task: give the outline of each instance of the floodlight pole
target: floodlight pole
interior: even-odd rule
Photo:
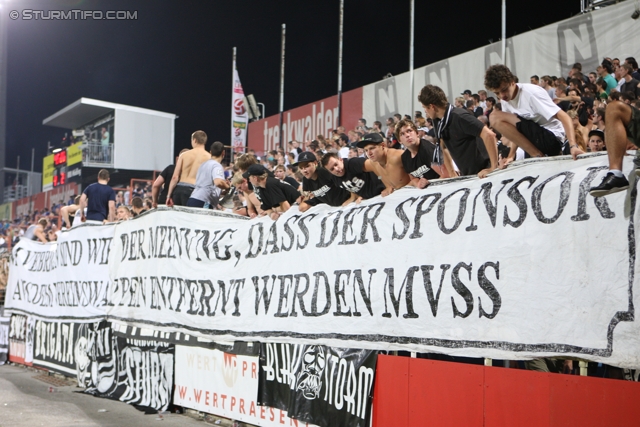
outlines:
[[[286,24],[282,23],[281,40],[281,55],[280,78],[280,85],[279,108],[279,144],[280,148],[284,148],[283,145],[284,136],[283,135],[283,114],[284,84],[285,62],[285,51],[286,29]]]
[[[409,78],[410,82],[409,94],[410,102],[410,114],[413,114],[414,108],[414,43],[414,38],[415,4],[415,0],[410,0],[410,39],[409,66],[410,74]]]
[[[506,54],[506,0],[502,0],[502,37],[501,41],[502,59],[503,63],[506,67],[507,63]]]

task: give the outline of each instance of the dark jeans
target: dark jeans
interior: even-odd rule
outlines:
[[[191,194],[193,191],[194,187],[183,185],[177,184],[172,195],[172,198],[175,205],[186,206]]]
[[[186,206],[191,207],[203,208],[205,204],[205,202],[194,198],[189,198],[187,202]]]

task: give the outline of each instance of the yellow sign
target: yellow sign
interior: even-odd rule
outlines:
[[[66,149],[67,153],[67,166],[71,166],[82,162],[82,143],[76,143]]]
[[[42,182],[43,192],[53,188],[54,163],[54,156],[53,154],[43,158],[43,165]]]
[[[0,220],[11,220],[12,218],[12,203],[7,203],[0,205]]]

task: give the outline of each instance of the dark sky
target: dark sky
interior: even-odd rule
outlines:
[[[120,10],[137,11],[137,20],[120,21],[74,20],[64,21],[8,20],[7,167],[15,167],[17,155],[21,155],[21,168],[30,168],[31,148],[36,148],[35,169],[40,172],[48,141],[55,145],[61,141],[65,130],[41,125],[43,119],[82,97],[86,97],[173,113],[177,114],[175,152],[189,145],[190,134],[197,129],[205,130],[211,139],[229,143],[230,125],[232,46],[238,49],[238,71],[246,94],[254,94],[257,101],[265,103],[267,116],[277,114],[279,98],[280,40],[281,23],[287,24],[284,110],[333,95],[337,92],[338,0],[108,0],[9,0],[0,11],[4,14],[12,10]],[[409,0],[345,0],[343,87],[345,91],[379,80],[387,73],[400,74],[409,69]],[[500,38],[501,0],[463,1],[437,1],[416,0],[415,68],[477,48]],[[567,18],[580,12],[578,0],[556,2],[541,0],[535,3],[508,2],[507,33],[509,37]]]

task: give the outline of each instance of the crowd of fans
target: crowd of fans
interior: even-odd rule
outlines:
[[[275,219],[296,203],[302,212],[319,202],[339,206],[377,196],[384,196],[407,185],[423,188],[433,179],[472,175],[482,178],[494,170],[507,167],[513,161],[532,156],[570,154],[575,158],[580,154],[607,150],[609,145],[605,137],[607,105],[628,104],[633,118],[640,105],[640,75],[637,61],[631,57],[621,61],[617,58],[605,58],[596,70],[583,70],[580,63],[574,64],[567,76],[533,75],[525,85],[504,66],[490,66],[485,76],[485,88],[476,91],[466,90],[451,103],[437,86],[425,86],[418,97],[425,111],[415,111],[413,116],[396,114],[383,123],[376,121],[369,126],[363,117],[349,129],[341,125],[328,136],[318,135],[313,141],[290,141],[286,146],[262,154],[250,150],[227,163],[222,142],[213,142],[209,151],[205,150],[207,135],[201,131],[193,132],[191,150],[182,150],[174,165],[167,166],[153,183],[137,182],[130,191],[103,191],[91,198],[85,189],[84,196],[73,197],[67,202],[2,223],[0,230],[0,244],[6,245],[25,235],[36,240],[54,240],[59,230],[83,223],[83,218],[99,222],[128,220],[162,204],[225,210],[251,217],[268,215]],[[593,196],[601,196],[627,187],[617,181],[592,190]],[[611,181],[620,176],[612,159]],[[98,181],[107,187],[108,171],[105,176]],[[630,142],[624,148],[635,148]]]
[[[504,169],[513,161],[530,157],[570,155],[575,159],[585,153],[609,150],[610,171],[599,186],[591,188],[590,193],[597,198],[629,187],[621,173],[623,152],[640,144],[640,75],[635,58],[605,58],[596,70],[583,70],[580,63],[574,64],[567,77],[532,75],[525,84],[504,65],[493,65],[485,73],[485,88],[474,92],[466,90],[451,103],[438,86],[426,85],[418,96],[424,111],[415,111],[413,116],[396,114],[382,123],[376,120],[370,126],[363,117],[349,129],[341,125],[328,136],[318,135],[313,141],[289,141],[286,147],[258,154],[251,149],[226,163],[224,145],[216,140],[206,152],[207,135],[202,131],[192,133],[192,149],[182,151],[174,164],[167,166],[153,183],[138,183],[129,191],[116,192],[108,186],[109,172],[101,169],[97,182],[67,202],[2,223],[0,239],[4,242],[22,237],[44,242],[54,240],[60,228],[68,228],[86,222],[98,223],[128,220],[160,205],[224,210],[252,218],[269,215],[275,221],[294,204],[303,212],[320,203],[341,206],[389,194],[406,186],[426,188],[433,179],[466,176],[484,178],[496,169]],[[558,363],[538,359],[527,363],[529,369],[566,371],[574,368],[570,360]]]
[[[46,219],[47,224],[44,230],[46,241],[51,241],[56,239],[57,232],[59,231],[59,218],[61,210],[64,206],[73,202],[73,196],[66,202],[54,203],[50,208],[36,209],[31,212],[21,214],[12,220],[3,219],[0,228],[0,252],[2,252],[16,243],[22,238],[30,227],[37,224],[41,220]]]
[[[226,188],[213,191],[211,199],[205,202],[207,207],[232,210],[236,213],[249,216],[270,215],[275,219],[296,202],[302,211],[319,202],[337,206],[380,195],[384,196],[406,185],[424,188],[433,179],[467,175],[476,175],[484,179],[493,170],[506,167],[513,161],[529,157],[571,154],[575,160],[581,153],[607,151],[605,112],[609,104],[617,105],[615,100],[628,105],[631,113],[640,107],[640,76],[636,59],[629,57],[623,63],[617,58],[605,58],[595,71],[583,72],[581,63],[574,64],[566,77],[533,75],[525,85],[504,66],[494,66],[486,71],[485,88],[477,91],[466,90],[450,104],[440,88],[430,85],[424,88],[418,97],[425,111],[416,111],[413,116],[396,114],[383,124],[376,120],[370,128],[365,119],[361,119],[350,129],[341,126],[332,131],[330,138],[319,134],[313,141],[290,141],[286,146],[258,155],[252,149],[236,158],[218,177],[226,178],[232,173],[233,206],[218,204]],[[626,189],[629,183],[611,185],[609,177],[599,186],[591,189],[592,196],[600,196]],[[191,168],[192,180],[173,168],[172,177],[176,185],[184,184],[183,190],[189,191],[198,186]],[[192,143],[204,153],[204,144],[193,139]],[[282,183],[292,186],[299,193],[295,196]],[[624,126],[634,127],[632,119],[624,119]],[[634,149],[634,145],[624,139],[624,148]],[[206,179],[203,184],[213,186],[213,179]],[[336,197],[327,197],[330,191],[340,194]],[[619,172],[612,166],[610,175]]]

